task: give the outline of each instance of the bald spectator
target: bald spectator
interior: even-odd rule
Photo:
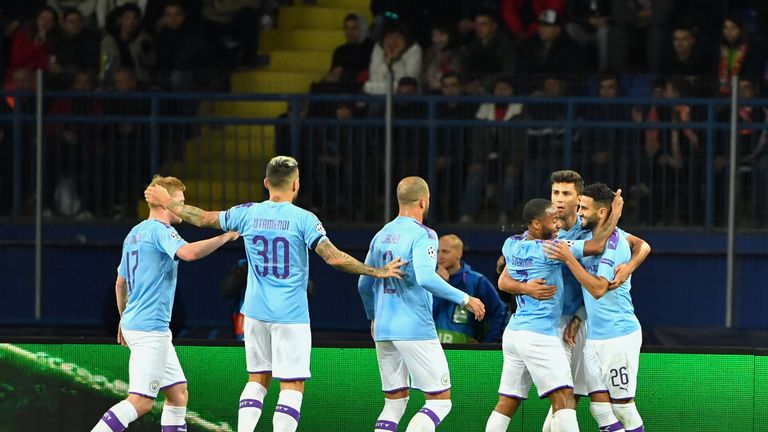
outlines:
[[[479,298],[486,306],[486,318],[482,322],[475,319],[475,315],[464,307],[436,297],[433,300],[433,315],[439,339],[443,343],[468,343],[472,342],[495,343],[500,342],[505,323],[506,313],[506,306],[502,301],[494,286],[484,275],[472,270],[469,264],[462,261],[463,250],[464,246],[462,240],[454,234],[450,234],[440,237],[438,251],[438,274],[451,285],[466,293],[470,296]]]
[[[464,74],[480,79],[484,88],[491,89],[496,80],[500,76],[512,75],[515,70],[515,50],[513,42],[500,28],[497,16],[490,12],[481,12],[474,18],[475,40],[464,46],[460,53],[460,65]]]

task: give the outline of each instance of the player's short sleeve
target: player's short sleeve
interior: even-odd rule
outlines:
[[[301,228],[307,248],[314,250],[317,245],[322,241],[327,238],[327,233],[321,222],[317,217],[317,216],[310,212],[306,212],[306,217],[302,219],[304,220],[303,227]]]
[[[243,232],[243,224],[246,219],[246,216],[249,210],[255,203],[245,203],[232,207],[226,211],[219,213],[219,220],[222,230],[227,231],[234,231]]]
[[[123,251],[120,262],[117,268],[117,274],[122,277],[126,279],[128,278],[127,272],[125,271],[126,267],[125,258],[126,260],[126,255],[124,251]]]
[[[170,257],[175,259],[176,252],[179,248],[187,243],[178,233],[173,227],[162,226],[154,231],[156,244],[158,248],[168,255]]]
[[[428,267],[434,271],[437,267],[437,259],[438,243],[436,234],[433,236],[426,232],[423,232],[415,239],[412,250],[413,268]]]

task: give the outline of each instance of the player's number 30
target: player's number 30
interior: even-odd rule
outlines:
[[[261,249],[255,252],[262,257],[263,266],[259,269],[258,260],[254,260],[253,264],[254,270],[258,276],[264,277],[269,275],[270,267],[273,276],[278,279],[286,279],[290,273],[289,261],[290,263],[289,242],[285,237],[275,237],[271,242],[264,236],[254,236],[252,242],[256,247]],[[278,265],[279,257],[279,250],[282,245],[282,266]],[[270,252],[270,244],[271,243],[271,255]]]

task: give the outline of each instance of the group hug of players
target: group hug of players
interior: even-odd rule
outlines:
[[[161,417],[162,432],[186,432],[187,384],[168,329],[176,284],[178,260],[193,261],[204,257],[228,242],[243,236],[249,267],[243,306],[246,362],[249,378],[240,396],[237,432],[253,432],[261,417],[264,399],[272,378],[280,381],[280,391],[271,423],[275,432],[295,432],[299,424],[305,381],[310,378],[311,339],[307,301],[308,251],[313,249],[325,262],[341,271],[360,275],[358,289],[373,331],[385,405],[372,426],[375,431],[396,431],[405,411],[411,388],[423,392],[426,404],[407,423],[406,432],[434,431],[452,409],[450,371],[431,316],[433,295],[463,306],[473,319],[484,319],[484,303],[447,283],[437,272],[438,235],[424,224],[430,205],[429,187],[421,177],[405,177],[397,186],[399,214],[373,237],[364,263],[335,247],[315,215],[294,205],[300,186],[298,163],[291,157],[277,156],[268,163],[264,183],[270,199],[259,203],[242,204],[225,211],[206,211],[184,203],[184,183],[173,177],[156,176],[144,194],[150,208],[149,218],[136,225],[125,238],[116,283],[117,308],[122,316],[117,341],[130,348],[128,398],[110,407],[91,431],[98,432],[121,431],[150,410],[160,390],[166,395]],[[541,396],[551,399],[551,409],[542,427],[546,431],[577,431],[576,397],[590,396],[590,410],[601,431],[643,431],[643,423],[634,403],[641,339],[640,325],[634,314],[630,294],[630,276],[650,252],[649,244],[617,228],[624,200],[601,183],[585,186],[580,176],[571,170],[552,173],[552,200],[532,199],[522,209],[528,231],[508,238],[502,247],[507,269],[499,276],[499,288],[516,294],[517,308],[503,335],[504,364],[499,387],[499,401],[487,420],[485,431],[504,431],[533,383]],[[171,225],[183,221],[197,226],[222,229],[225,233],[202,241],[186,243]]]

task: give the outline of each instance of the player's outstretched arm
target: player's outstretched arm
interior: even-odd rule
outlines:
[[[597,227],[593,232],[593,239],[585,241],[584,248],[584,256],[592,256],[602,254],[609,238],[616,228],[620,219],[622,213],[624,200],[621,194],[622,190],[618,189],[615,194],[611,207],[611,213],[605,223]]]
[[[505,269],[500,275],[498,281],[498,286],[501,291],[507,292],[516,295],[525,295],[540,300],[544,300],[551,299],[557,291],[555,285],[547,285],[546,280],[539,278],[531,280],[527,282],[520,282],[513,278]]]
[[[571,251],[567,243],[563,241],[546,241],[543,246],[545,252],[548,257],[565,263],[576,278],[581,284],[594,298],[599,299],[608,291],[609,282],[605,278],[593,275],[588,272],[575,257]]]
[[[176,251],[176,255],[181,259],[185,261],[194,261],[202,258],[210,254],[228,242],[234,241],[239,238],[239,232],[230,231],[208,239],[186,244],[182,246]]]
[[[315,251],[326,263],[338,270],[348,273],[369,276],[377,278],[383,278],[394,277],[398,279],[402,279],[403,273],[399,268],[405,264],[399,257],[394,259],[382,267],[373,267],[363,263],[346,253],[336,248],[329,239],[324,239],[316,246]]]
[[[128,293],[126,279],[118,275],[115,284],[115,288],[117,307],[120,316],[121,318],[126,307],[128,298]],[[118,324],[117,341],[119,345],[128,346],[123,337],[120,324],[119,326]]]
[[[630,245],[632,255],[630,261],[625,264],[618,265],[616,268],[616,272],[609,285],[609,289],[615,289],[622,285],[629,277],[644,261],[651,251],[650,245],[641,238],[631,235],[627,235],[626,239]]]
[[[150,186],[144,192],[145,199],[149,204],[164,207],[179,217],[184,221],[199,227],[206,227],[210,228],[221,229],[219,218],[219,211],[208,211],[189,205],[184,204],[171,199],[166,189],[160,186]]]

